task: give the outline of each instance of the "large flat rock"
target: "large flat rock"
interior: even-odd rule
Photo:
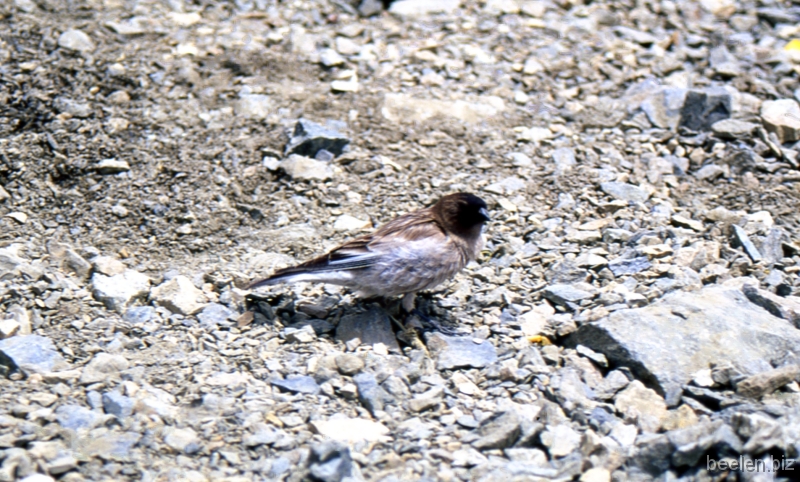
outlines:
[[[705,288],[697,292],[673,292],[652,305],[642,308],[617,311],[597,322],[582,326],[570,340],[604,354],[615,366],[628,366],[640,378],[665,396],[668,405],[675,406],[680,402],[682,386],[691,380],[696,371],[709,368],[710,364],[731,363],[747,375],[770,370],[788,357],[800,355],[800,331],[788,321],[777,317],[750,301],[739,288],[716,286]]]

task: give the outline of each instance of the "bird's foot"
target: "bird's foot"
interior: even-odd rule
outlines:
[[[428,358],[430,355],[427,348],[422,341],[417,330],[423,327],[412,318],[414,317],[407,317],[404,323],[402,323],[391,315],[390,318],[401,330],[397,333],[397,338],[404,343],[415,349],[421,350]]]
[[[415,316],[422,322],[422,328],[426,331],[437,331],[445,335],[453,336],[458,334],[458,331],[454,328],[444,325],[437,321],[436,321],[425,315],[415,308],[409,314]]]

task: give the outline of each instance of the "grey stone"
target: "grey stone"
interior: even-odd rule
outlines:
[[[96,47],[89,36],[80,30],[71,29],[64,32],[58,37],[58,45],[62,48],[87,54],[92,52]]]
[[[383,5],[382,1],[378,0],[362,0],[358,7],[359,14],[363,17],[367,17],[379,14],[383,11]]]
[[[392,330],[391,321],[387,313],[379,307],[374,306],[364,312],[343,315],[336,329],[335,339],[346,343],[350,340],[357,338],[360,339],[362,344],[371,345],[382,343],[390,350],[400,350],[395,334]]]
[[[653,265],[647,257],[648,256],[640,256],[635,258],[618,258],[608,262],[608,267],[615,276],[621,276],[635,274],[651,268]]]
[[[721,176],[726,175],[727,172],[725,168],[714,164],[709,164],[704,166],[698,170],[693,174],[697,179],[702,180],[707,180],[711,181]]]
[[[378,384],[374,375],[370,373],[359,373],[353,377],[353,381],[356,385],[358,392],[358,398],[363,407],[367,409],[375,417],[375,412],[383,410],[385,402],[390,401],[392,397]]]
[[[163,432],[163,442],[175,451],[188,454],[199,452],[199,439],[197,433],[191,428],[166,427]]]
[[[555,174],[559,176],[570,172],[577,163],[573,149],[565,147],[554,150],[552,157],[556,166]]]
[[[566,424],[552,426],[548,426],[544,432],[540,436],[542,444],[547,447],[551,457],[564,457],[577,449],[580,444],[581,436],[573,429]]]
[[[641,109],[647,116],[649,121],[656,127],[668,129],[673,129],[677,127],[680,121],[681,113],[687,93],[687,89],[671,87],[657,87],[645,93],[645,97],[640,105]],[[624,108],[618,110],[624,112]]]
[[[293,393],[310,394],[315,395],[320,392],[320,387],[311,376],[298,375],[290,375],[284,379],[274,378],[270,380],[271,384],[283,390]]]
[[[800,376],[800,366],[793,364],[787,366],[759,373],[751,376],[737,383],[736,388],[737,393],[743,396],[757,399],[774,391],[792,382],[797,381]]]
[[[105,413],[113,415],[120,419],[126,418],[132,415],[134,407],[134,401],[129,397],[123,395],[116,391],[104,393],[102,397],[103,408]]]
[[[276,110],[271,99],[268,95],[260,94],[245,94],[240,96],[239,100],[235,103],[235,114],[242,117],[254,119],[265,119]]]
[[[144,324],[152,320],[156,317],[156,312],[154,308],[150,306],[140,306],[136,307],[131,307],[126,310],[123,319],[127,322],[136,325]]]
[[[225,306],[218,303],[209,303],[201,312],[196,315],[199,321],[204,325],[208,327],[215,327],[219,325],[226,325],[231,323],[231,319],[237,315],[236,313]]]
[[[731,93],[722,88],[713,88],[702,91],[696,91],[692,90],[687,92],[681,112],[681,119],[679,125],[694,131],[708,131],[714,123],[731,117],[733,100]]]
[[[280,432],[272,426],[264,423],[260,423],[256,425],[255,433],[244,437],[243,444],[247,447],[255,447],[261,445],[270,445],[276,442],[279,438]]]
[[[736,119],[725,119],[714,123],[711,127],[711,130],[717,135],[722,138],[740,139],[750,137],[752,133],[758,126],[757,124]]]
[[[118,312],[123,313],[128,304],[137,299],[147,296],[149,292],[150,280],[146,275],[132,270],[126,270],[124,273],[110,277],[98,273],[94,273],[91,280],[93,297],[103,303],[107,308]]]
[[[120,373],[129,368],[129,363],[125,357],[121,355],[114,355],[106,353],[97,353],[89,363],[84,368],[80,378],[80,383],[86,385],[99,382],[118,381],[121,379]]]
[[[333,178],[334,174],[333,170],[328,163],[295,154],[292,154],[286,159],[280,162],[279,168],[293,179],[302,180],[310,180],[325,181]]]
[[[657,476],[667,471],[670,467],[670,457],[674,451],[674,447],[667,436],[662,434],[643,434],[637,438],[636,443],[630,459],[632,466],[637,468],[643,472],[652,476]]]
[[[709,63],[712,69],[719,75],[725,77],[734,77],[740,75],[742,72],[742,68],[738,60],[727,48],[724,44],[711,49],[709,53]]]
[[[361,371],[365,367],[364,361],[361,357],[350,354],[337,355],[335,359],[336,366],[341,374],[351,376]]]
[[[582,300],[592,298],[595,294],[578,288],[573,285],[565,284],[555,284],[546,287],[543,293],[545,298],[559,305],[565,305],[568,303],[578,303]]]
[[[69,368],[68,364],[57,350],[51,339],[36,335],[14,336],[0,342],[0,365],[6,367],[12,371],[18,370],[27,375],[35,373],[43,373],[60,371]]]
[[[91,429],[101,423],[105,418],[99,413],[82,406],[76,405],[62,405],[55,410],[56,421],[63,427],[72,430]]]
[[[646,308],[620,310],[597,322],[583,325],[571,339],[573,343],[579,343],[606,355],[613,366],[627,366],[641,379],[649,381],[659,394],[664,396],[669,406],[675,406],[680,402],[683,385],[689,382],[695,373],[714,364],[736,364],[748,375],[772,369],[772,363],[789,354],[800,355],[800,335],[789,322],[773,316],[754,304],[738,289],[716,286],[705,288],[697,292],[673,292]]]
[[[482,421],[480,425],[476,431],[479,438],[472,443],[474,447],[480,450],[501,449],[508,447],[514,444],[520,435],[520,427],[521,421],[519,415],[513,410],[499,412]]]
[[[330,126],[326,127],[305,119],[300,119],[295,126],[290,140],[285,149],[285,155],[295,154],[309,158],[314,158],[320,150],[325,150],[331,153],[335,156],[341,155],[346,146],[350,143],[349,139]]]
[[[602,183],[601,188],[603,192],[616,199],[631,202],[644,203],[650,196],[647,191],[637,186],[621,182],[612,181]]]
[[[65,97],[57,97],[53,102],[55,107],[59,112],[68,114],[73,117],[84,118],[91,116],[92,112],[91,106],[86,103],[81,103]]]
[[[426,334],[427,345],[432,355],[437,361],[437,369],[442,370],[447,370],[470,367],[475,368],[483,368],[497,360],[497,350],[489,341],[478,343],[471,337],[463,337],[449,336],[438,333]]]
[[[761,261],[762,256],[743,228],[737,225],[732,225],[733,234],[738,246],[743,247],[748,256],[755,262]]]
[[[721,420],[716,420],[712,422],[703,422],[687,428],[671,431],[666,434],[675,449],[671,457],[672,464],[679,467],[684,466],[693,466],[697,464],[701,456],[713,447],[731,450],[737,453],[742,453],[742,443],[731,427],[727,425]]]
[[[121,432],[111,431],[97,437],[93,437],[83,440],[81,444],[81,452],[85,455],[90,457],[97,456],[104,459],[121,460],[130,460],[131,456],[131,451],[134,447],[142,438],[141,434],[134,432]]]

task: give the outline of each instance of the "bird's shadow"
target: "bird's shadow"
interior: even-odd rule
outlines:
[[[318,336],[328,334],[333,336],[342,317],[349,314],[358,314],[377,309],[394,320],[404,324],[411,315],[402,308],[400,298],[373,297],[369,298],[355,298],[350,301],[344,301],[339,297],[325,295],[313,300],[302,300],[293,292],[284,291],[273,293],[251,293],[245,299],[245,307],[247,311],[252,311],[254,315],[253,325],[269,326],[277,328],[302,328],[310,325]],[[459,325],[458,321],[451,311],[437,304],[434,293],[426,293],[417,294],[415,315],[419,315],[415,325],[424,332],[438,331],[447,334],[456,334]]]

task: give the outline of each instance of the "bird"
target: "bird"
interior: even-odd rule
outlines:
[[[415,314],[424,320],[426,319],[415,307],[416,292],[431,289],[454,277],[471,261],[476,260],[483,246],[483,227],[490,219],[486,202],[475,194],[458,192],[443,196],[432,206],[399,216],[371,233],[352,239],[322,255],[300,264],[278,270],[268,277],[249,284],[249,290],[280,283],[313,282],[341,285],[356,290],[357,296],[386,298],[402,296],[401,306],[408,315]]]

